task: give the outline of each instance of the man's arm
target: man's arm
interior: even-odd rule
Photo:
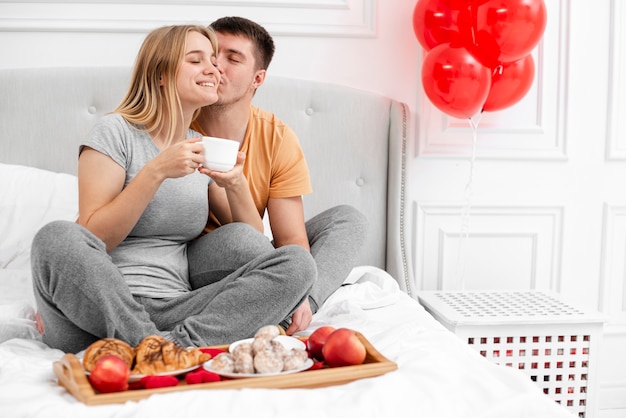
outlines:
[[[303,204],[301,196],[286,198],[269,198],[267,206],[268,215],[274,241],[275,247],[291,244],[299,245],[310,251],[310,248],[305,226]],[[287,335],[292,335],[297,332],[306,329],[312,320],[312,311],[309,303],[308,298],[294,311],[291,319],[292,321],[286,332]]]
[[[297,196],[286,198],[269,198],[267,208],[269,220],[275,247],[279,247],[289,244],[295,244],[303,247],[310,251],[309,243],[305,227],[303,201],[301,196]]]

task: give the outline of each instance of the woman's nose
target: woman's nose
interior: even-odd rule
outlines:
[[[218,65],[211,62],[209,65],[207,65],[204,72],[207,74],[214,73],[218,73],[220,72],[217,66]]]
[[[221,60],[219,56],[218,57],[215,62],[215,64],[214,64],[217,70],[221,73],[223,72],[223,66],[221,65],[222,59]]]

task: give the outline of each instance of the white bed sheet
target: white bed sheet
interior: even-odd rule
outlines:
[[[158,395],[136,402],[99,406],[86,406],[60,387],[52,370],[52,363],[64,354],[48,347],[36,339],[16,338],[0,343],[0,417],[117,417],[195,417],[204,416],[237,417],[299,417],[416,417],[547,418],[572,417],[569,412],[541,393],[538,387],[519,371],[490,363],[442,326],[413,299],[399,290],[396,281],[381,269],[363,266],[353,270],[346,282],[324,305],[305,334],[324,324],[359,330],[383,355],[398,364],[398,370],[377,377],[358,380],[347,384],[315,389],[281,389],[193,390]]]

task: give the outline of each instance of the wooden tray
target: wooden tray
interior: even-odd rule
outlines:
[[[60,360],[53,363],[53,370],[58,378],[58,383],[65,388],[77,399],[87,405],[98,405],[140,400],[155,394],[175,392],[185,390],[214,389],[265,388],[313,388],[344,384],[362,378],[377,376],[397,369],[397,365],[380,354],[364,336],[357,332],[358,337],[362,341],[366,348],[367,355],[364,363],[360,365],[331,368],[324,368],[279,376],[275,376],[222,380],[218,382],[203,383],[187,385],[183,377],[177,386],[153,389],[141,389],[102,394],[95,392],[88,380],[80,361],[74,354],[69,353],[64,355]],[[216,347],[226,349],[228,345]]]

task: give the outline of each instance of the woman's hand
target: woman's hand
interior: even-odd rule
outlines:
[[[201,166],[204,160],[203,150],[203,146],[201,142],[201,137],[196,137],[177,142],[166,148],[161,151],[158,156],[148,163],[153,171],[163,178],[178,178],[192,173]]]

